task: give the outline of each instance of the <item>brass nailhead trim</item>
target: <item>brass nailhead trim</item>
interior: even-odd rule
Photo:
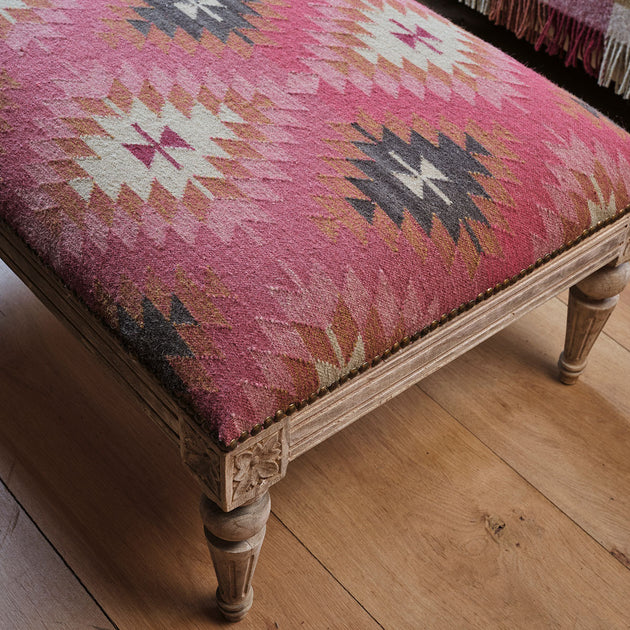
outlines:
[[[327,387],[320,388],[306,399],[292,403],[284,410],[278,410],[274,415],[267,418],[262,425],[258,424],[253,427],[250,432],[243,432],[238,439],[234,439],[227,445],[223,444],[215,437],[219,447],[225,450],[232,450],[241,442],[265,428],[322,397],[342,384],[370,368],[377,365],[392,354],[432,332],[446,322],[451,320],[457,315],[469,310],[477,304],[491,297],[500,291],[511,286],[531,273],[536,269],[570,249],[592,234],[624,217],[630,213],[630,206],[618,214],[605,220],[601,220],[594,226],[581,232],[574,240],[561,246],[553,252],[547,254],[513,276],[478,294],[475,298],[444,314],[438,320],[434,320],[422,329],[393,344],[391,348],[378,355],[368,362],[364,362],[360,367],[351,369],[347,375],[343,375],[339,380]]]

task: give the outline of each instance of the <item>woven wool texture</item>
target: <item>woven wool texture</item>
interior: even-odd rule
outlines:
[[[365,0],[106,0],[0,0],[0,185],[1,215],[83,300],[193,413],[206,432],[226,445],[291,403],[299,403],[481,293],[569,243],[595,223],[617,216],[630,202],[630,137],[582,103],[518,63],[414,2]]]
[[[586,72],[597,77],[600,85],[607,86],[614,84],[616,92],[626,98],[630,98],[630,0],[459,0],[467,5],[489,16],[491,20],[510,29],[519,37],[523,37],[535,45],[537,50],[543,49],[553,55],[562,55],[567,66],[582,65]]]

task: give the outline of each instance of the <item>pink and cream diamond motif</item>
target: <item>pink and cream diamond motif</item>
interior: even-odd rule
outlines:
[[[145,201],[149,198],[154,181],[158,182],[176,198],[181,198],[189,181],[208,197],[213,196],[202,184],[199,178],[222,178],[223,174],[213,166],[207,157],[227,158],[231,157],[213,140],[220,139],[236,139],[235,133],[223,123],[229,122],[236,123],[243,121],[223,103],[216,116],[198,102],[187,117],[171,104],[167,102],[158,115],[139,100],[135,100],[129,112],[123,112],[111,103],[107,103],[118,115],[92,117],[102,130],[99,134],[82,137],[94,155],[75,158],[89,177],[75,178],[68,182],[85,201],[89,201],[94,185],[98,185],[111,199],[116,200],[124,183]]]
[[[459,36],[459,32],[430,15],[426,17],[427,28],[418,26],[418,15],[411,11],[401,12],[395,7],[386,3],[383,8],[363,11],[368,19],[361,24],[364,34],[358,34],[356,38],[366,45],[355,50],[371,63],[377,64],[380,56],[400,68],[403,66],[403,60],[408,59],[423,70],[427,70],[430,62],[447,72],[452,73],[453,67],[469,61],[469,57],[463,53],[470,52],[465,39]]]
[[[348,376],[475,301],[478,295],[572,244],[598,222],[619,218],[630,201],[630,137],[533,72],[411,0],[0,0],[0,215],[175,396],[181,397],[203,431],[226,446]]]

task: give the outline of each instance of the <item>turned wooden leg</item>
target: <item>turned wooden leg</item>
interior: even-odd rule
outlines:
[[[265,534],[266,525],[270,512],[270,498],[268,492],[252,503],[235,509],[230,512],[224,512],[203,494],[201,502],[201,512],[206,537],[212,558],[218,582],[217,601],[219,608],[228,621],[238,621],[244,617],[251,607],[253,598],[252,578]]]
[[[570,290],[565,347],[559,359],[560,379],[564,384],[574,384],[586,366],[588,354],[602,329],[619,300],[619,295],[630,279],[630,263],[626,262],[616,267],[605,267],[592,274],[574,286]]]

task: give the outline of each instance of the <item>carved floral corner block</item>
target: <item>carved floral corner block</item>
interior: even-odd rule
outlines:
[[[225,462],[226,466],[225,471],[226,479],[231,479],[226,488],[226,499],[230,509],[250,502],[266,492],[270,486],[282,479],[285,475],[288,463],[289,450],[288,445],[288,433],[286,423],[278,423],[246,441],[230,453]]]
[[[240,444],[233,451],[225,452],[221,450],[208,438],[202,435],[196,427],[182,420],[180,431],[180,446],[182,459],[201,485],[206,495],[226,512],[251,502],[266,492],[269,487],[285,476],[288,462],[288,435],[285,423],[278,423]]]

